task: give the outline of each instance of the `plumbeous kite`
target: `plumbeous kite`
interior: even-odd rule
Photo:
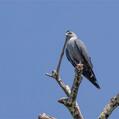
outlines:
[[[83,65],[83,73],[82,73],[84,77],[85,77],[93,84],[99,89],[100,89],[100,87],[96,79],[96,77],[93,71],[93,66],[91,60],[91,59],[88,54],[86,47],[83,42],[79,39],[75,33],[70,31],[67,31],[66,34],[66,38],[67,42],[66,47],[66,56],[70,63],[75,67],[78,66],[76,65],[82,63]]]

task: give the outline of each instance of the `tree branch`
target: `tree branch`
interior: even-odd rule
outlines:
[[[65,49],[67,43],[67,39],[66,38],[64,45],[62,49],[62,51],[60,55],[60,56],[56,70],[59,75],[59,73],[61,64],[63,57]]]
[[[51,74],[47,73],[45,74],[48,76],[54,78],[57,82],[59,86],[60,86],[67,96],[69,96],[71,92],[71,90],[69,86],[67,85],[65,85],[65,84],[60,77],[61,76],[57,76],[59,75],[56,70],[53,70]]]
[[[67,39],[66,39],[62,49],[58,63],[56,70],[53,70],[51,74],[47,73],[46,72],[46,76],[52,77],[52,78],[56,79],[56,80],[59,85],[63,90],[67,96],[69,96],[71,92],[71,90],[69,86],[68,85],[64,85],[66,84],[61,80],[59,73],[61,64],[64,54],[65,48],[67,43]]]
[[[45,114],[45,113],[41,114],[40,114],[38,118],[39,119],[57,119],[55,118],[50,116]]]
[[[117,94],[117,95],[110,99],[109,103],[106,105],[103,111],[98,118],[99,119],[108,119],[109,115],[110,116],[114,109],[116,109],[119,105],[119,94]]]
[[[75,102],[77,97],[78,91],[80,85],[82,80],[82,75],[81,77],[83,70],[83,64],[77,64],[76,68],[75,69],[75,76],[73,84],[71,90],[70,101],[71,99],[74,104]]]
[[[76,68],[74,81],[73,84],[71,91],[71,93],[69,97],[64,97],[58,100],[59,103],[61,103],[67,107],[73,118],[74,119],[83,119],[83,115],[81,113],[78,103],[76,101],[77,96],[79,87],[82,80],[82,77],[81,76],[83,68],[82,69],[83,65],[82,64],[78,64],[78,67]]]

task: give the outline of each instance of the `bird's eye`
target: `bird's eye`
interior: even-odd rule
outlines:
[[[73,33],[69,30],[67,30],[66,33],[71,34]]]
[[[67,31],[66,34],[67,35],[71,36],[72,34],[72,32],[71,31]]]
[[[67,33],[70,34],[72,34],[72,32]]]
[[[69,31],[66,33],[70,35],[73,33]]]

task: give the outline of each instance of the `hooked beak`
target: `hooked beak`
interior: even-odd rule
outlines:
[[[71,31],[67,30],[65,34],[67,36],[69,35],[67,34]]]

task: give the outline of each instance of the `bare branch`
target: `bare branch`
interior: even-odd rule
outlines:
[[[67,85],[65,85],[65,84],[60,77],[60,75],[59,77],[56,70],[54,70],[54,72],[53,70],[51,74],[47,73],[46,75],[55,79],[59,85],[63,90],[67,96],[69,96],[71,92],[71,90],[69,86]]]
[[[69,111],[71,114],[73,118],[74,119],[84,119],[82,115],[79,107],[77,103],[76,103],[72,105],[71,103],[71,105],[68,103],[68,99],[70,98],[64,97],[60,99],[59,98],[58,102],[66,106]]]
[[[67,98],[68,97],[64,97],[59,100],[58,101],[58,102],[63,104],[67,107],[71,114],[73,118],[74,119],[84,119],[82,115],[79,107],[77,102],[76,101],[78,91],[80,84],[82,80],[81,76],[83,68],[82,69],[83,65],[82,64],[78,64],[78,67],[76,69],[74,81],[71,92],[70,96]]]
[[[110,101],[105,107],[103,111],[98,118],[99,119],[108,119],[109,115],[110,116],[114,109],[116,109],[119,105],[119,94],[116,95],[116,96],[110,99]]]
[[[60,56],[56,70],[59,75],[59,73],[61,64],[64,53],[65,48],[67,43],[67,39],[66,38],[64,45],[62,49],[62,51],[60,55]]]
[[[56,70],[53,70],[51,74],[47,73],[45,75],[53,78],[56,79],[56,80],[59,85],[63,90],[67,96],[69,96],[71,92],[71,90],[69,86],[68,85],[64,85],[66,84],[61,80],[60,75],[59,73],[61,64],[63,57],[65,48],[67,43],[67,39],[66,38],[64,45],[62,49],[62,51],[60,55],[60,56]]]
[[[45,114],[45,113],[41,114],[40,114],[38,118],[39,119],[57,119],[55,118],[50,116]]]
[[[73,84],[71,90],[70,100],[73,100],[71,102],[75,103],[77,97],[78,91],[80,85],[82,80],[82,75],[81,77],[83,70],[83,64],[77,64],[76,68],[75,69],[75,76]]]

